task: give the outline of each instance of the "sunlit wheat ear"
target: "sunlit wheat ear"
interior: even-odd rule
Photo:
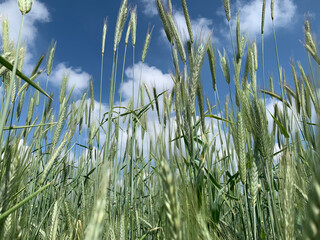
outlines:
[[[36,91],[34,95],[35,101],[36,106],[38,107],[40,102],[40,92],[38,91]],[[37,85],[40,87],[40,83],[38,81]]]
[[[258,170],[255,161],[252,161],[252,163],[250,173],[251,180],[250,183],[250,189],[251,199],[252,207],[255,208],[257,199],[258,187]]]
[[[40,182],[42,185],[45,181],[50,172],[51,169],[54,163],[59,156],[63,150],[63,149],[69,141],[70,136],[70,132],[66,132],[62,141],[59,147],[52,149],[52,153],[51,154],[48,162],[42,174],[42,177]]]
[[[300,95],[301,97],[300,88],[299,82],[298,80],[295,67],[293,63],[291,63],[291,66],[293,78],[296,90],[296,96],[297,96],[295,100],[296,100],[296,109],[299,114],[300,112]]]
[[[119,10],[119,11],[116,24],[114,39],[114,52],[116,52],[117,47],[121,39],[121,37],[124,26],[127,16],[128,9],[127,6],[128,0],[123,0],[123,1]]]
[[[264,28],[265,16],[266,0],[263,0],[262,11],[261,27],[261,34],[265,33],[264,32]]]
[[[151,39],[152,32],[153,30],[153,26],[151,30],[150,33],[148,29],[146,37],[143,50],[142,55],[142,62],[146,61],[145,60],[146,55],[149,48],[150,43]]]
[[[176,24],[173,19],[172,15],[168,14],[167,13],[167,17],[170,28],[171,31],[170,31],[175,40],[175,42],[177,45],[177,46],[181,59],[183,62],[184,64],[186,61],[186,55],[182,40],[182,39],[176,27]]]
[[[161,163],[162,176],[165,192],[164,196],[165,200],[164,206],[165,204],[167,219],[168,217],[170,231],[171,239],[182,239],[181,236],[180,220],[178,208],[178,203],[176,197],[176,192],[174,184],[174,180],[168,164],[165,160],[162,160]]]
[[[129,44],[128,43],[131,31],[131,25],[129,22],[127,29],[125,39],[125,45]]]
[[[33,116],[34,110],[34,106],[35,106],[34,102],[34,98],[32,97],[30,100],[28,110],[26,121],[26,125],[29,125],[31,122]]]
[[[12,228],[13,230],[12,223],[12,214],[10,214],[6,219],[4,225],[3,238],[6,239],[12,239]]]
[[[187,6],[186,0],[181,0],[182,5],[184,14],[187,27],[191,43],[193,43],[193,34],[191,22]]]
[[[202,82],[198,82],[197,90],[196,94],[197,92],[197,100],[199,108],[200,117],[201,125],[202,129],[201,129],[204,134],[205,130],[205,119],[204,106],[203,93],[203,89],[201,83]]]
[[[172,46],[172,55],[174,66],[176,76],[180,75],[180,70],[179,63],[178,52],[176,46]]]
[[[160,18],[162,22],[163,27],[166,34],[167,38],[169,42],[172,42],[172,36],[171,36],[169,23],[167,18],[167,14],[165,10],[163,5],[162,0],[156,0],[157,7]]]
[[[220,65],[224,75],[225,79],[228,84],[230,84],[230,71],[229,64],[226,57],[226,52],[224,49],[224,55],[221,54],[220,51],[218,51],[220,59]]]
[[[306,20],[304,24],[305,30],[306,31],[311,32],[311,29],[309,20]]]
[[[314,173],[311,185],[310,191],[308,195],[309,200],[307,205],[306,208],[306,215],[304,219],[303,229],[303,233],[304,239],[312,240],[316,240],[320,238],[320,205],[320,174],[319,170],[315,170],[317,171]]]
[[[240,59],[242,55],[241,50],[242,50],[241,47],[241,35],[240,20],[240,14],[238,11],[236,21],[236,34],[237,46],[238,52],[238,56]]]
[[[270,92],[274,92],[274,88],[273,79],[270,75],[269,80]]]
[[[223,0],[225,12],[228,23],[229,22],[231,18],[230,5],[230,0]]]
[[[107,18],[105,18],[103,26],[102,39],[102,55],[104,54],[105,50],[105,45],[107,30]]]
[[[255,95],[256,95],[257,91],[256,78],[255,61],[256,63],[255,52],[254,48],[255,50],[254,44],[248,53],[249,63],[249,67],[251,82],[252,88]]]
[[[65,97],[66,90],[69,77],[69,75],[65,75],[63,78],[62,84],[60,89],[59,98],[59,102],[61,105]]]
[[[34,0],[18,0],[18,2],[19,8],[22,14],[24,15],[31,11],[31,10]]]
[[[7,53],[10,52],[10,42],[9,35],[10,37],[9,30],[9,23],[7,18],[2,17],[2,22],[1,20],[2,24],[2,45],[3,53]]]
[[[273,22],[274,19],[274,1],[276,0],[271,0],[270,6],[271,12],[271,18]]]
[[[168,10],[169,14],[173,15],[171,14],[173,14],[172,4],[171,0],[167,0]]]
[[[241,89],[239,81],[240,77],[241,60],[237,61],[234,61],[234,73],[235,71],[234,75],[235,75],[234,79],[236,91],[236,97],[235,95],[236,100],[236,104],[239,108],[240,106],[240,93]]]
[[[148,97],[150,102],[152,102],[152,97],[151,92],[147,84],[144,82],[143,85],[145,89],[146,93],[147,91],[147,95]],[[152,103],[151,106],[152,110],[154,110],[154,107]]]
[[[91,79],[90,82],[90,98],[91,110],[94,110],[95,106],[94,94],[93,79]]]
[[[21,114],[24,101],[26,95],[26,91],[23,91],[20,98],[17,108],[17,118],[19,118]]]
[[[257,71],[258,67],[258,61],[257,48],[256,41],[254,41],[252,45],[252,48],[254,60],[254,70]]]
[[[246,132],[245,130],[241,112],[239,112],[237,116],[237,138],[239,147],[238,148],[238,157],[239,161],[238,163],[240,175],[241,182],[245,185],[246,183],[246,145],[245,140],[246,142],[246,135],[245,137]]]
[[[137,7],[135,6],[131,13],[130,20],[131,32],[132,30],[131,37],[132,45],[135,46],[136,42],[136,37],[137,21]]]
[[[317,104],[316,97],[314,93],[314,91],[312,85],[308,79],[300,62],[298,62],[298,67],[300,71],[300,72],[305,84],[307,93],[309,97],[311,97],[312,100],[314,105],[316,106]]]
[[[229,95],[226,96],[225,107],[225,119],[228,120],[229,118]]]
[[[192,115],[195,111],[195,105],[194,107],[196,93],[197,91],[199,81],[201,70],[205,55],[206,51],[206,50],[203,44],[201,43],[199,47],[195,58],[193,67],[192,71],[191,82],[190,93],[189,102],[189,106],[192,110]]]
[[[49,53],[47,56],[47,60],[46,73],[48,77],[51,73],[52,68],[53,64],[54,54],[55,54],[56,44],[57,42],[52,40],[50,48]]]
[[[312,37],[311,32],[307,31],[305,31],[305,37],[306,45],[308,45],[312,51],[312,54],[316,54],[317,53],[317,49]]]
[[[61,105],[59,113],[58,121],[53,134],[52,143],[52,149],[55,149],[55,147],[60,137],[61,132],[64,124],[65,116],[67,105],[67,101],[64,97],[64,99]]]
[[[64,213],[66,221],[67,229],[69,233],[68,235],[71,236],[73,231],[73,222],[72,217],[70,213],[70,208],[67,201],[65,200],[63,201]]]
[[[210,39],[207,44],[207,51],[208,57],[210,68],[212,80],[213,88],[215,92],[216,90],[216,55],[211,43]]]
[[[110,173],[111,175],[110,170],[107,170],[108,165],[103,165],[104,173],[102,176],[100,188],[98,193],[98,197],[95,203],[94,204],[93,210],[90,221],[87,226],[85,239],[87,240],[96,239],[102,239],[101,236],[103,229],[103,223],[105,219],[106,210],[107,196],[106,198],[107,190],[109,185]]]
[[[286,163],[283,164],[284,172],[284,187],[283,200],[284,217],[285,233],[286,239],[293,239],[294,229],[294,225],[295,211],[294,207],[295,197],[294,187],[293,187],[295,183],[295,172],[293,166],[293,156],[289,153],[291,152],[287,151],[282,160]]]
[[[153,95],[155,96],[153,96],[155,100],[156,108],[157,113],[158,117],[159,124],[161,124],[160,113],[159,104],[157,95],[157,91],[155,87],[153,87]]]
[[[50,240],[54,240],[57,239],[57,235],[59,219],[60,206],[60,202],[59,200],[55,202],[53,209],[53,211],[51,219],[50,234],[49,236]]]

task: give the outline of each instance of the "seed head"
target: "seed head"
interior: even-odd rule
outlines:
[[[212,46],[211,41],[208,42],[207,51],[208,57],[210,68],[212,78],[213,88],[215,92],[216,90],[216,60],[215,51],[214,51]]]
[[[271,0],[270,9],[271,7],[271,18],[273,22],[274,19],[274,0]]]
[[[225,79],[229,85],[230,83],[230,70],[228,62],[226,58],[226,53],[224,49],[224,55],[221,54],[220,51],[218,51],[220,59],[220,65],[224,75]]]
[[[22,14],[23,15],[28,14],[26,13],[30,12],[31,9],[33,4],[33,0],[18,0],[18,2],[19,8]]]
[[[9,38],[10,34],[9,33],[9,27],[8,20],[7,18],[3,18],[2,21],[2,41],[3,53],[6,53],[10,51],[10,43]]]
[[[146,61],[145,60],[146,55],[149,47],[152,33],[153,29],[153,27],[149,33],[149,29],[146,36],[146,37],[144,46],[142,56],[142,62]]]
[[[136,36],[137,20],[137,12],[136,8],[138,7],[135,7],[131,13],[130,22],[131,29],[132,31],[131,35],[132,45],[135,46],[136,42]]]
[[[103,29],[102,42],[102,54],[104,54],[105,48],[105,44],[107,29],[107,17],[104,21]]]
[[[266,0],[263,0],[262,13],[261,28],[261,34],[265,33],[264,32],[264,28],[265,16],[265,12]]]
[[[56,41],[52,41],[50,51],[48,56],[47,65],[47,76],[49,76],[51,72],[53,63],[53,60],[55,52],[56,45]]]
[[[237,121],[238,119],[237,126],[237,138],[239,146],[238,148],[239,170],[240,174],[240,178],[243,184],[246,184],[246,149],[245,134],[245,130],[241,112],[239,112],[237,116]]]
[[[161,0],[156,0],[156,1],[158,12],[160,16],[161,22],[162,20],[163,27],[167,37],[168,41],[171,42],[170,26],[169,25],[166,12],[164,8],[163,4]]]
[[[117,19],[115,32],[114,41],[114,52],[116,52],[117,47],[121,39],[121,37],[124,25],[126,21],[128,9],[127,8],[127,0],[124,0],[122,3],[120,8],[119,11]]]
[[[229,22],[231,18],[230,7],[230,0],[223,0],[224,4],[225,14],[226,12],[227,21]]]

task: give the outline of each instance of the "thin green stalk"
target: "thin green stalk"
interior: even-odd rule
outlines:
[[[13,69],[11,75],[9,89],[7,89],[6,95],[6,99],[3,111],[1,112],[0,127],[0,138],[2,141],[3,135],[3,131],[7,117],[7,114],[12,93],[14,84],[14,81],[16,81],[16,74],[18,62],[19,52],[23,26],[25,15],[23,14],[22,16],[18,38],[16,49],[16,53],[14,63]]]
[[[136,125],[136,121],[134,121],[133,116],[131,116],[132,122],[132,131],[131,146],[130,167],[130,171],[129,169],[130,175],[130,204],[129,209],[132,208],[134,208],[134,172],[133,174],[134,166],[133,162],[134,160],[134,145],[135,135]],[[134,222],[134,218],[133,214],[134,212],[133,210],[129,210],[130,212],[130,239],[134,239],[133,236]],[[135,46],[133,46],[133,79],[132,94],[133,104],[133,108],[135,107],[134,98],[134,75],[135,55]]]
[[[283,82],[281,76],[280,64],[278,52],[277,43],[275,30],[275,26],[274,21],[272,21],[273,23],[273,27],[274,41],[276,54],[277,60],[278,71],[280,84],[281,92],[281,96],[283,100],[284,98]],[[284,103],[283,104],[283,109],[286,109]]]
[[[99,125],[101,122],[101,113],[102,97],[102,89],[103,83],[102,85],[103,79],[103,70],[104,64],[103,66],[104,59],[104,55],[102,52],[101,59],[101,65],[100,82],[100,89],[99,106]],[[98,149],[101,149],[99,148],[100,142],[100,131],[98,131]]]
[[[231,26],[230,20],[228,23],[229,27],[230,37],[233,51],[234,59],[235,61],[236,59],[236,54],[233,40]]]
[[[265,85],[265,73],[264,58],[264,36],[263,34],[261,35],[262,39],[262,66],[263,82],[263,89],[266,90]],[[266,101],[265,94],[264,92],[264,105],[266,105]]]
[[[11,208],[7,210],[7,211],[0,215],[0,221],[16,210],[22,206],[27,202],[43,191],[52,184],[53,181],[52,181],[47,184],[39,189],[38,190],[27,197]]]

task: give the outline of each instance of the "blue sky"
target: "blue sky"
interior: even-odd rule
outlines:
[[[104,109],[107,109],[107,103],[113,56],[113,37],[118,11],[121,1],[96,1],[36,0],[31,12],[27,15],[23,34],[24,42],[27,47],[27,56],[24,67],[25,73],[30,73],[39,55],[46,52],[52,39],[57,40],[57,46],[52,74],[50,80],[49,91],[57,92],[65,74],[70,73],[69,85],[75,84],[75,99],[81,98],[81,92],[88,91],[90,78],[94,78],[95,98],[98,102],[100,74],[101,52],[101,39],[103,22],[106,16],[108,20],[108,26],[104,68],[103,93]],[[304,40],[303,27],[305,17],[310,16],[312,31],[319,36],[320,28],[319,22],[320,2],[316,0],[275,0],[275,17],[277,40],[280,59],[280,63],[286,71],[287,80],[290,84],[291,73],[290,68],[290,59],[300,60],[307,70],[307,58],[303,47],[300,41]],[[169,73],[174,71],[171,59],[170,48],[162,30],[162,25],[153,0],[129,0],[129,5],[132,9],[137,4],[138,21],[135,69],[139,72],[141,67],[139,63],[147,29],[154,26],[151,43],[143,69],[143,80],[152,87],[153,83],[160,91],[173,86]],[[204,36],[213,30],[212,39],[217,49],[221,51],[225,48],[231,61],[232,57],[229,31],[224,12],[222,1],[206,0],[199,0],[195,1],[187,0],[190,15],[194,31],[199,33],[201,29]],[[233,37],[235,33],[235,19],[237,11],[240,11],[241,30],[249,35],[249,40],[257,40],[259,59],[258,81],[262,82],[261,63],[261,46],[260,31],[262,0],[231,0],[232,17],[231,22]],[[265,66],[266,80],[270,75],[275,77],[275,87],[279,85],[270,14],[270,0],[267,0],[267,7],[265,29]],[[16,0],[1,0],[0,5],[0,14],[9,17],[12,40],[17,38],[20,15]],[[124,101],[128,101],[131,96],[132,76],[132,48],[128,46],[125,75]],[[206,60],[201,76],[206,96],[213,100],[213,94],[212,83],[208,64]],[[173,13],[182,36],[187,37],[186,27],[182,17],[182,10],[180,1],[173,1]],[[220,97],[224,102],[224,97],[228,90],[219,65],[217,67],[218,78],[217,85]],[[119,66],[122,66],[124,43],[121,39],[119,55]],[[119,87],[120,77],[117,77],[117,88]],[[40,85],[45,86],[44,76]]]

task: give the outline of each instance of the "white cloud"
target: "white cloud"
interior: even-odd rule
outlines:
[[[67,87],[69,91],[74,85],[74,91],[77,95],[78,94],[82,91],[89,88],[89,82],[91,77],[90,74],[84,71],[79,67],[75,68],[71,67],[67,67],[65,63],[59,63],[54,69],[52,75],[49,79],[50,82],[55,86],[60,87],[62,83],[64,75],[69,75],[69,76]]]
[[[151,17],[157,14],[157,9],[156,5],[155,0],[140,0],[144,6],[143,13],[146,15]]]
[[[210,36],[213,43],[218,44],[219,42],[218,38],[215,37],[213,33],[213,21],[210,19],[202,17],[200,17],[195,19],[191,19],[191,24],[194,37],[194,41],[199,40],[205,39],[205,40]],[[190,39],[187,26],[186,23],[183,13],[178,11],[179,12],[174,13],[173,16],[175,22],[178,30],[183,41],[184,42],[188,41]],[[164,39],[167,39],[164,31],[162,28],[161,32]]]
[[[24,64],[23,71],[27,73],[27,74],[31,73],[37,59],[35,59],[35,52],[33,48],[35,46],[37,39],[39,35],[37,27],[37,23],[45,23],[50,21],[50,15],[48,10],[45,4],[39,1],[35,1],[30,12],[26,15],[23,28],[22,35],[22,42],[26,45],[27,49]],[[68,89],[70,90],[72,86],[75,86],[74,92],[79,93],[83,90],[89,87],[89,81],[91,76],[80,68],[67,67],[65,63],[60,63],[54,67],[52,75],[49,80],[55,86],[60,86],[62,82],[64,75],[69,74]],[[7,0],[0,4],[0,13],[2,17],[8,18],[9,22],[10,38],[15,41],[17,40],[20,26],[21,17],[21,13],[16,0]],[[30,51],[29,47],[31,47],[31,51]]]
[[[239,11],[240,13],[240,22],[241,30],[245,33],[247,33],[250,38],[253,38],[260,34],[261,30],[262,6],[262,0],[250,0],[252,1],[237,0],[235,6],[235,11],[233,11],[233,17],[231,21],[231,24],[233,28],[233,32],[235,31],[236,23],[236,12]],[[287,29],[294,26],[293,21],[294,23],[297,7],[292,0],[283,0],[281,1],[275,1],[274,12],[275,24],[276,28],[285,28]],[[272,31],[272,25],[270,5],[270,1],[267,1],[266,6],[265,18],[264,29],[264,35],[269,35]],[[221,9],[220,11],[219,15],[222,15]]]
[[[132,96],[132,87],[134,83],[134,89],[135,101],[137,100],[138,92],[138,88],[140,80],[141,75],[141,83],[146,83],[152,92],[152,88],[154,87],[157,89],[157,93],[160,93],[166,90],[171,90],[174,85],[173,81],[168,73],[164,73],[156,67],[147,65],[148,64],[140,62],[136,64],[135,63],[134,68],[130,67],[126,69],[125,74],[127,78],[127,81],[123,83],[123,100],[128,103]],[[140,74],[142,70],[142,75]],[[134,79],[133,77],[134,74]]]
[[[45,23],[50,21],[50,15],[48,10],[44,3],[39,1],[35,1],[30,12],[25,16],[25,19],[22,34],[22,41],[32,45],[37,36],[38,32],[36,26],[37,23]],[[20,11],[16,0],[7,0],[0,4],[0,14],[1,16],[9,19],[9,23],[10,35],[11,39],[17,40],[22,16]]]

